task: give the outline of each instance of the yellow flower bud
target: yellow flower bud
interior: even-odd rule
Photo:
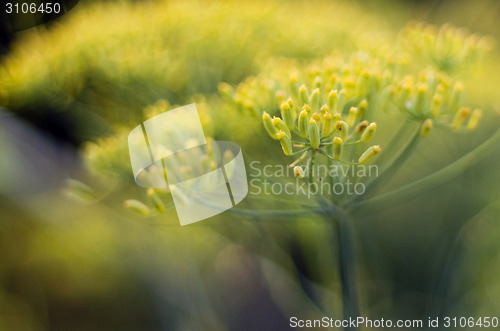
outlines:
[[[348,135],[349,128],[346,122],[342,121],[337,121],[336,126],[336,128],[339,133],[339,137],[344,141],[345,141]]]
[[[309,97],[307,91],[307,89],[305,85],[301,85],[299,89],[299,94],[301,103],[303,104],[307,104],[309,101]]]
[[[297,85],[297,79],[298,81],[297,74],[295,73],[290,76],[290,91],[292,91],[293,98],[294,97],[297,101],[300,97],[298,93],[297,93],[299,89]]]
[[[463,85],[461,82],[457,82],[454,86],[451,97],[449,105],[449,111],[456,111],[460,105],[463,97]]]
[[[319,106],[320,91],[319,88],[315,88],[317,89],[314,89],[310,97],[310,101],[311,107],[313,111],[317,111]]]
[[[370,123],[367,127],[363,132],[360,139],[361,141],[366,142],[370,140],[374,136],[376,129],[376,123],[372,122],[374,123]]]
[[[333,111],[335,109],[337,101],[338,95],[336,90],[332,90],[328,95],[328,108]]]
[[[315,149],[319,148],[320,142],[319,126],[317,122],[312,117],[309,122],[309,136],[310,144],[313,149]]]
[[[357,134],[360,134],[364,132],[364,130],[368,127],[369,123],[369,122],[365,120],[365,121],[360,122],[357,126],[355,130],[356,135]]]
[[[363,99],[359,104],[357,108],[358,108],[358,118],[363,118],[364,115],[367,107],[368,105],[368,103],[366,99]]]
[[[285,96],[286,96],[284,91],[277,91],[275,95],[277,100],[278,100],[279,103],[282,103],[284,100]]]
[[[95,191],[87,185],[77,180],[71,179],[66,181],[63,192],[69,196],[83,202],[95,202],[97,198]]]
[[[421,129],[421,135],[424,137],[426,137],[429,133],[432,127],[432,123],[433,124],[431,119],[426,119],[423,123]]]
[[[380,147],[377,145],[370,147],[360,156],[359,161],[358,159],[359,164],[365,164],[377,154],[381,151]]]
[[[333,132],[334,124],[333,115],[332,117],[331,113],[328,112],[323,116],[324,122],[322,131],[323,137],[327,137],[328,136]]]
[[[228,96],[232,96],[234,92],[233,88],[228,84],[223,82],[219,84],[218,89],[221,94],[221,95]]]
[[[364,70],[358,78],[356,85],[356,96],[360,97],[368,93],[370,86],[370,74],[368,71]]]
[[[332,155],[334,159],[338,160],[341,158],[343,146],[343,141],[342,139],[338,137],[334,137],[333,140],[333,148]]]
[[[291,155],[293,151],[291,140],[289,136],[284,132],[283,131],[279,131],[278,136],[278,138],[281,144],[283,151],[285,155]]]
[[[454,118],[452,123],[452,127],[455,129],[457,129],[461,126],[465,119],[469,116],[470,112],[470,109],[466,107],[462,107],[459,111],[457,111]]]
[[[406,103],[410,94],[411,90],[411,85],[407,83],[406,83],[402,86],[398,99],[398,104],[400,108],[406,108]]]
[[[346,100],[346,93],[347,93],[346,89],[342,89],[338,94],[337,101],[335,108],[335,112],[342,113]]]
[[[290,107],[291,108],[294,120],[295,122],[297,115],[297,113],[294,107],[294,103],[292,98],[290,96],[286,101]]]
[[[440,112],[442,97],[440,94],[435,94],[437,95],[434,95],[431,105],[431,113],[434,118],[438,117]]]
[[[304,138],[307,136],[308,128],[308,112],[304,110],[303,109],[299,115],[298,126],[298,127],[300,135]]]
[[[149,199],[153,205],[159,213],[163,213],[165,211],[165,207],[161,199],[154,189],[150,188],[147,191],[147,195]]]
[[[305,175],[305,174],[301,166],[295,166],[293,170],[294,171],[294,175],[299,178],[303,178]]]
[[[243,102],[243,106],[245,110],[249,111],[256,112],[256,108],[254,103],[250,100],[246,100]]]
[[[139,215],[144,216],[150,215],[150,211],[149,207],[144,204],[143,203],[133,199],[129,199],[131,200],[125,200],[124,203],[124,207],[134,212]]]
[[[264,111],[262,117],[264,126],[269,135],[274,139],[277,139],[278,130],[273,123],[273,121],[268,113]]]
[[[322,81],[321,76],[316,76],[314,80],[314,84],[313,82],[314,87],[319,89],[321,86]]]
[[[321,119],[321,117],[319,113],[314,113],[312,117],[312,119],[316,121],[318,123],[320,123]]]
[[[357,115],[358,111],[356,107],[351,107],[349,111],[348,116],[346,121],[349,127],[355,126],[354,125],[357,119]]]
[[[324,116],[327,112],[328,114],[329,109],[327,105],[325,103],[320,109],[321,115],[323,115]]]
[[[283,102],[281,105],[281,114],[286,126],[289,128],[287,129],[293,130],[293,129],[295,125],[295,121],[294,117],[293,112],[288,102]]]
[[[477,109],[473,111],[467,124],[467,129],[471,131],[475,129],[477,126],[482,115],[482,114],[481,110]]]
[[[330,79],[331,86],[334,87],[336,83],[340,80],[340,76],[336,73],[332,74],[332,75]]]
[[[311,108],[308,104],[304,104],[302,108],[302,110],[307,112],[307,116],[309,117],[311,113]]]
[[[425,103],[425,99],[427,90],[427,86],[426,84],[422,84],[418,86],[417,91],[417,95],[415,103],[415,110],[417,114],[423,114]]]

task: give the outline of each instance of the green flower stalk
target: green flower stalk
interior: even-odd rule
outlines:
[[[361,141],[366,142],[370,141],[374,135],[376,130],[376,123],[370,123],[363,131],[360,139]]]
[[[322,133],[323,137],[328,137],[333,132],[334,128],[334,121],[333,117],[331,113],[327,112],[323,117],[323,124]]]
[[[159,213],[163,213],[165,210],[165,206],[162,201],[162,200],[159,196],[154,189],[151,188],[147,190],[147,195],[149,199],[155,208]]]
[[[423,137],[427,137],[429,133],[432,128],[433,123],[431,119],[428,119],[424,121],[421,128],[421,132],[420,132]]]
[[[309,102],[309,98],[306,86],[305,85],[301,85],[299,89],[299,93],[300,99],[302,105],[310,103]]]
[[[464,123],[465,119],[469,116],[470,112],[470,108],[464,107],[463,107],[457,112],[456,113],[452,123],[452,127],[455,129],[459,129],[462,124]]]
[[[342,155],[343,145],[343,141],[342,139],[338,137],[334,137],[333,140],[333,150],[332,155],[335,160],[340,160],[340,159]]]
[[[477,126],[481,117],[482,117],[482,111],[478,109],[475,109],[472,113],[467,124],[467,130],[471,131],[475,129]]]
[[[287,126],[282,122],[280,118],[276,117],[275,116],[272,120],[273,125],[280,131],[284,132],[289,138],[291,137],[291,133]]]
[[[310,97],[310,102],[311,108],[315,110],[318,108],[319,104],[320,92],[319,88],[315,88],[317,89],[314,89]]]
[[[434,118],[439,117],[441,105],[442,99],[443,99],[441,94],[435,94],[432,100],[431,107],[430,106],[431,114]]]
[[[288,102],[283,102],[281,106],[281,114],[286,126],[289,130],[293,130],[295,126],[295,119],[293,114],[293,110]]]
[[[415,110],[416,114],[423,115],[424,115],[424,109],[426,101],[427,86],[425,83],[421,84],[417,87],[417,93],[415,105]]]
[[[269,135],[274,139],[278,139],[278,132],[279,132],[275,125],[274,126],[273,121],[270,116],[267,112],[263,112],[263,116],[262,117],[264,125],[265,128]]]
[[[310,144],[313,149],[318,149],[320,145],[320,138],[319,127],[317,121],[313,118],[311,118],[309,122],[309,134]]]
[[[302,138],[306,138],[308,130],[308,113],[306,110],[302,110],[300,114],[299,113],[298,127],[300,135]]]
[[[338,95],[337,94],[337,90],[333,90],[329,92],[328,97],[328,108],[333,111],[334,109],[336,112],[336,107]]]
[[[368,104],[367,100],[365,99],[363,99],[359,104],[357,108],[358,110],[358,118],[363,118],[365,114]]]
[[[124,207],[141,216],[146,216],[150,215],[151,211],[150,208],[143,203],[134,199],[124,200]]]
[[[356,86],[356,96],[360,97],[365,95],[368,93],[370,85],[370,73],[366,70],[364,70],[358,78],[358,80]]]
[[[453,91],[451,96],[451,100],[449,104],[449,111],[454,112],[452,111],[456,111],[459,107],[461,103],[463,96],[463,85],[461,82],[457,82],[454,86]]]
[[[348,116],[346,122],[349,127],[353,127],[356,122],[358,115],[358,109],[355,107],[351,107],[349,110]]]
[[[346,101],[346,93],[347,95],[346,89],[341,89],[337,97],[337,101],[334,110],[335,113],[342,113],[343,108]]]
[[[293,151],[291,140],[290,138],[285,132],[281,131],[278,134],[278,138],[281,144],[283,151],[285,155],[290,155],[294,152]]]

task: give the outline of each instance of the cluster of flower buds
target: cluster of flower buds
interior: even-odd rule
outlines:
[[[482,113],[479,109],[472,110],[468,107],[463,106],[464,92],[463,82],[457,81],[453,82],[450,78],[443,74],[437,74],[432,71],[428,70],[421,73],[419,79],[412,76],[408,76],[391,87],[391,91],[394,97],[394,102],[399,110],[412,118],[422,122],[422,135],[427,136],[429,132],[434,125],[459,131],[472,131],[477,127]]]
[[[450,24],[445,24],[439,28],[429,24],[411,22],[401,33],[403,42],[409,49],[414,54],[420,57],[427,63],[431,63],[440,70],[450,73],[460,69],[463,69],[480,61],[483,55],[493,47],[494,42],[491,37],[471,34],[464,28],[457,28]]]
[[[326,93],[321,88],[322,81],[319,77],[314,80],[314,89],[310,93],[304,84],[296,87],[296,93],[281,103],[280,110],[281,116],[272,116],[264,111],[262,117],[264,127],[271,138],[279,141],[285,155],[300,155],[290,166],[295,166],[294,173],[297,177],[303,177],[311,165],[309,161],[304,169],[296,165],[309,156],[311,160],[317,152],[340,163],[355,164],[365,164],[382,149],[378,146],[369,147],[359,158],[357,162],[352,162],[341,157],[345,154],[345,149],[352,148],[359,144],[369,142],[375,134],[377,124],[362,120],[368,106],[367,99],[362,99],[350,107],[347,100],[357,96],[364,96],[370,88],[370,74],[364,71],[359,75],[357,84],[353,84],[353,91],[347,92],[344,86],[340,91],[333,89]],[[297,82],[293,75],[291,79],[292,91]],[[348,93],[354,94],[349,98]]]

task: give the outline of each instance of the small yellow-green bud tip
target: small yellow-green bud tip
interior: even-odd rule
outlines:
[[[333,140],[333,146],[332,155],[334,159],[338,160],[341,158],[343,147],[343,140],[339,137],[334,137]]]
[[[376,123],[370,123],[367,127],[363,132],[361,137],[361,141],[366,142],[370,140],[374,136],[376,129]]]
[[[294,175],[299,178],[303,178],[305,175],[304,171],[303,171],[302,167],[298,166],[295,166],[293,170],[294,171]]]
[[[429,133],[432,127],[432,123],[433,124],[431,119],[426,119],[428,120],[425,120],[422,126],[421,131],[421,135],[424,137],[428,136]]]
[[[471,131],[475,129],[477,126],[482,115],[482,114],[481,110],[477,109],[473,111],[469,120],[467,124],[467,129]]]

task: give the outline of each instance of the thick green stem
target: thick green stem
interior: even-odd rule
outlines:
[[[336,218],[335,224],[337,236],[338,250],[338,265],[342,290],[343,312],[343,317],[348,320],[350,318],[356,319],[359,315],[359,308],[357,284],[356,263],[354,239],[352,231],[352,220],[348,218],[344,212],[340,212]],[[347,331],[353,331],[357,329],[349,326],[344,329]]]
[[[353,204],[350,207],[351,210],[360,212],[363,210],[370,210],[371,212],[375,209],[382,209],[389,205],[393,205],[406,200],[416,195],[438,186],[457,176],[473,165],[497,150],[500,137],[500,129],[497,132],[479,146],[447,166],[437,171],[432,174],[399,188],[387,193],[368,200]]]

